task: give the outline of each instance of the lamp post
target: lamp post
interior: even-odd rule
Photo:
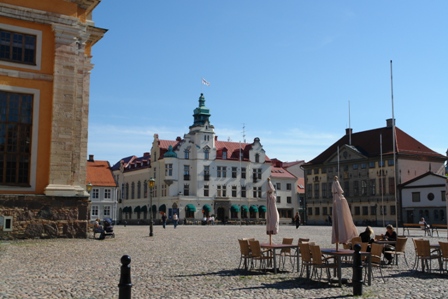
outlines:
[[[149,206],[150,204],[149,211],[149,217],[150,224],[149,231],[149,237],[152,237],[153,235],[153,225],[152,200],[152,192],[154,187],[155,181],[152,177],[151,177],[148,182],[149,192]]]
[[[89,182],[86,186],[86,191],[90,194],[91,191],[93,187],[93,185]]]

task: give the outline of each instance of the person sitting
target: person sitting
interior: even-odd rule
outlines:
[[[374,242],[374,233],[373,229],[369,226],[367,226],[364,232],[360,233],[359,237],[361,237],[361,242],[365,243],[369,243],[370,244]],[[368,251],[370,251],[370,245],[367,250]]]
[[[385,235],[382,235],[383,239],[390,241],[396,241],[397,239],[397,234],[394,229],[394,227],[390,224],[389,223],[386,227],[386,231]],[[389,253],[384,253],[384,257],[388,260],[388,265],[392,263],[392,255]],[[384,247],[383,251],[392,251],[395,249],[394,246],[388,244]]]
[[[100,233],[100,235],[99,239],[101,240],[105,238],[105,233],[102,225],[100,225],[100,219],[96,219],[94,225],[93,232],[94,230],[94,236],[96,233]]]
[[[422,230],[423,230],[427,233],[429,234],[427,235],[431,235],[430,230],[430,225],[426,222],[424,217],[422,217],[419,222],[419,224]]]

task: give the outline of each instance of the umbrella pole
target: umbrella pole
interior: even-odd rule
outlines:
[[[269,234],[269,243],[271,246],[272,242],[272,234]]]
[[[340,243],[336,243],[336,251],[338,251],[338,244]]]

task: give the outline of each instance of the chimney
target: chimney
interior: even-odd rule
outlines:
[[[88,162],[94,162],[94,155],[90,154],[89,157]]]
[[[216,134],[215,139],[216,142],[218,140],[218,136]]]
[[[176,139],[177,142],[178,140],[178,142],[182,140],[180,136],[179,135]]]
[[[389,118],[391,119],[387,119],[386,122],[387,127],[393,127],[391,126],[396,125],[395,119]]]
[[[349,145],[351,145],[351,138],[352,132],[352,128],[346,128],[346,136],[348,136],[349,140]]]
[[[143,157],[149,157],[150,155],[150,153],[149,152],[145,152],[143,155]]]

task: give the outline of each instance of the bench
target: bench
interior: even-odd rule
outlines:
[[[447,224],[432,224],[431,226],[432,234],[433,236],[434,230],[437,234],[437,237],[439,237],[439,233],[438,230],[441,229],[447,229]]]
[[[432,236],[432,230],[431,228],[425,229],[424,226],[423,226],[418,223],[404,223],[403,226],[403,234],[404,236],[406,229],[409,237],[409,229],[412,228],[416,228],[424,231],[425,232],[425,236],[428,235],[428,236]]]

